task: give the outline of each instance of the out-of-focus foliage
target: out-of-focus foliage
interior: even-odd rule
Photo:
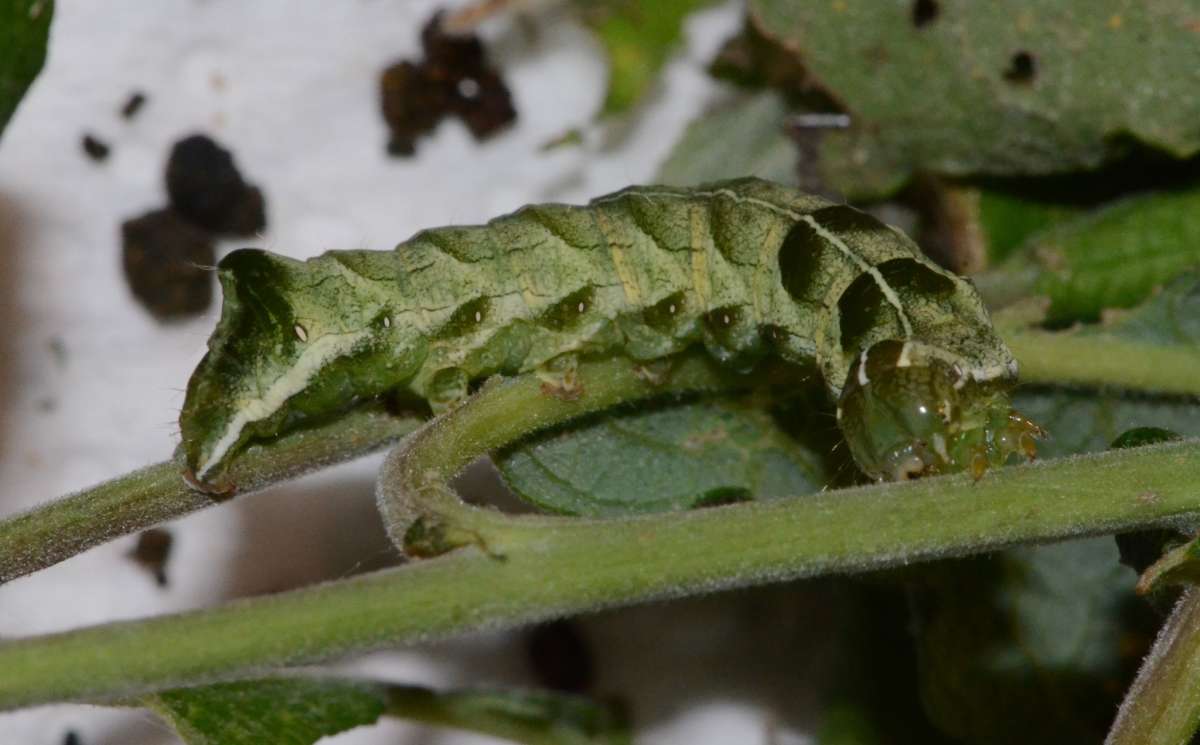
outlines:
[[[1147,298],[1153,291],[1188,268],[1200,264],[1200,187],[1183,190],[1148,194],[1129,198],[1062,222],[1030,235],[1003,267],[1008,273],[1028,273],[1032,291],[1050,298],[1049,321],[1096,320],[1104,309],[1130,307]],[[1200,323],[1176,312],[1170,313],[1175,322]]]
[[[607,54],[610,76],[601,114],[612,115],[625,113],[641,101],[652,87],[660,71],[680,40],[684,20],[691,12],[711,4],[715,0],[659,0],[650,4],[632,0],[602,0],[598,2],[574,0],[585,22],[597,35]]]
[[[1009,257],[1030,237],[1057,224],[1078,216],[1085,211],[1083,207],[1042,201],[1021,196],[1012,192],[982,189],[978,196],[979,226],[985,240],[989,262],[994,265]]]
[[[838,662],[832,676],[822,682],[825,706],[814,735],[818,745],[951,745],[949,741],[931,724],[920,703],[916,679],[918,662],[910,631],[908,594],[904,585],[885,573],[882,578],[829,582],[826,605],[835,613],[835,625],[840,630],[833,654]]]
[[[1135,573],[1119,564],[1117,547],[1111,538],[1096,538],[1043,547],[1014,549],[999,556],[944,564],[922,575],[913,594],[914,619],[921,662],[920,685],[927,712],[948,735],[969,744],[1100,742],[1153,630],[1147,610],[1132,596]]]
[[[0,0],[0,135],[25,92],[42,67],[45,56],[49,30],[53,12],[53,0]]]
[[[692,123],[661,168],[656,180],[669,185],[687,186],[744,175],[751,175],[784,183],[794,183],[796,179],[796,146],[786,133],[788,109],[781,95],[765,91],[737,98]]]

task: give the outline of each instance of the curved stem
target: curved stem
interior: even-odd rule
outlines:
[[[181,476],[181,468],[175,461],[166,461],[117,478],[0,522],[0,583],[35,572],[99,544],[212,505],[236,495],[252,492],[325,465],[347,460],[391,444],[420,425],[419,419],[394,417],[380,409],[366,409],[352,413],[324,427],[291,434],[269,444],[249,448],[231,467],[230,479],[239,486],[235,494],[215,496],[191,488]]]
[[[577,390],[569,397],[553,396],[533,375],[488,382],[470,402],[431,422],[392,451],[379,473],[378,506],[392,541],[411,555],[430,556],[473,543],[490,552],[498,551],[503,538],[579,520],[539,515],[505,516],[495,510],[466,505],[450,487],[447,481],[476,457],[516,442],[529,434],[599,410],[653,396],[720,391],[770,382],[777,374],[787,381],[787,368],[767,366],[754,376],[733,376],[703,354],[687,354],[670,361],[670,371],[662,370],[651,380],[640,365],[621,358],[579,365]]]

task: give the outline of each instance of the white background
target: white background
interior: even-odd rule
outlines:
[[[165,203],[162,171],[172,142],[203,130],[231,149],[245,177],[264,189],[269,230],[249,243],[300,258],[333,248],[386,249],[425,226],[480,221],[533,201],[580,201],[633,183],[648,182],[686,124],[721,92],[703,67],[741,20],[738,5],[724,4],[690,19],[684,43],[648,105],[623,128],[594,126],[606,75],[599,47],[586,31],[558,15],[539,15],[534,24],[491,23],[482,30],[514,94],[520,121],[507,132],[480,146],[456,120],[443,123],[410,160],[388,158],[377,98],[378,72],[393,60],[419,56],[419,30],[438,3],[421,0],[310,2],[207,0],[60,0],[53,25],[47,65],[0,142],[0,515],[8,515],[171,455],[183,385],[202,352],[218,306],[199,319],[167,325],[156,322],[130,296],[120,268],[119,223]],[[20,636],[201,606],[344,575],[366,554],[384,559],[390,554],[370,502],[376,457],[176,522],[166,590],[126,557],[134,539],[125,538],[0,589],[0,637]],[[795,588],[708,598],[587,618],[581,626],[597,660],[599,693],[621,693],[633,709],[640,742],[792,743],[814,704],[804,681],[823,661],[795,642],[821,627]],[[434,686],[531,684],[520,633],[482,635],[430,648],[376,654],[346,667],[356,673]],[[146,712],[55,705],[0,717],[0,744],[58,745],[69,727],[88,745],[172,741],[165,727]],[[389,723],[328,739],[340,743],[483,743],[491,739]],[[78,142],[87,131],[113,146],[111,156],[99,165],[84,157]],[[586,127],[586,145],[543,153],[539,147],[573,127]],[[122,120],[118,110],[133,90],[145,91],[149,101],[133,121]]]

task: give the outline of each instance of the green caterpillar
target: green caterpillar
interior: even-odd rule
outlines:
[[[333,251],[303,262],[250,249],[233,252],[219,264],[225,304],[207,353],[189,383],[180,423],[189,477],[211,489],[225,464],[242,446],[336,414],[358,402],[397,392],[416,395],[438,410],[464,398],[473,382],[489,375],[541,371],[570,392],[572,363],[580,356],[615,355],[653,362],[700,343],[720,362],[746,371],[767,352],[817,369],[837,407],[841,429],[861,470],[880,481],[967,469],[977,476],[1015,452],[1033,456],[1038,427],[1011,409],[1007,398],[1018,368],[970,283],[930,262],[904,234],[856,210],[759,179],[739,179],[691,189],[635,186],[580,206],[532,205],[483,225],[425,230],[391,251]]]

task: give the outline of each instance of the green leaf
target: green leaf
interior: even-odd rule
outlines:
[[[1078,216],[1084,211],[1080,206],[1043,201],[997,190],[984,188],[979,191],[979,226],[984,238],[989,261],[994,265],[1007,259],[1030,237],[1057,224]],[[1023,267],[1029,258],[1023,258],[1020,263]]]
[[[978,174],[1035,175],[1090,169],[1127,154],[1137,142],[1182,159],[1200,151],[1200,99],[1194,95],[1200,50],[1194,5],[1186,0],[1151,0],[1133,4],[1118,0],[1025,0],[1019,3],[937,3],[938,12],[918,25],[912,2],[750,0],[750,14],[763,33],[796,52],[814,80],[840,101],[855,122],[851,132],[830,132],[821,145],[822,169],[829,181],[852,198],[879,197],[896,190],[916,169],[954,176]]]
[[[521,497],[546,511],[585,516],[614,516],[678,510],[719,503],[812,493],[826,484],[829,477],[821,457],[784,433],[768,413],[736,402],[704,400],[685,405],[647,409],[590,419],[582,424],[525,441],[499,458],[498,465],[507,483]]]
[[[1005,268],[1011,271],[1034,269],[1034,292],[1051,298],[1048,321],[1095,320],[1105,308],[1129,308],[1148,298],[1155,289],[1200,262],[1200,187],[1180,191],[1155,193],[1124,199],[1101,209],[1061,223],[1030,236]]]
[[[144,703],[164,717],[189,745],[247,745],[265,743],[276,745],[308,745],[323,737],[375,722],[381,715],[396,716],[428,724],[458,728],[536,745],[623,745],[629,741],[627,725],[611,709],[581,697],[545,692],[517,690],[469,690],[437,692],[425,688],[339,680],[324,680],[296,677],[219,684],[164,692],[145,699]]]
[[[692,12],[710,4],[714,0],[662,0],[652,3],[644,3],[633,0],[603,0],[599,2],[581,2],[577,1],[585,21],[596,33],[608,56],[610,75],[602,115],[624,114],[641,101],[652,86],[680,38],[684,19]]]
[[[753,175],[783,183],[796,183],[797,149],[785,132],[788,109],[781,95],[769,91],[739,97],[704,115],[691,123],[662,166],[656,181],[669,185],[688,186],[746,175]]]
[[[1132,338],[1168,346],[1197,346],[1200,342],[1200,271],[1191,270],[1177,276],[1145,303],[1103,328],[1088,329],[1088,333],[1103,333]]]
[[[387,707],[386,687],[373,684],[299,678],[288,678],[229,683],[168,691],[148,698],[143,702],[170,723],[188,745],[236,745],[268,742],[277,745],[309,745],[322,737],[375,722]]]
[[[829,708],[823,715],[823,720],[815,738],[819,745],[873,745],[885,743],[884,736],[878,729],[869,711],[853,705],[841,704]]]
[[[50,24],[53,13],[53,0],[0,0],[0,132],[1,134],[28,87],[41,69],[44,61]]]

